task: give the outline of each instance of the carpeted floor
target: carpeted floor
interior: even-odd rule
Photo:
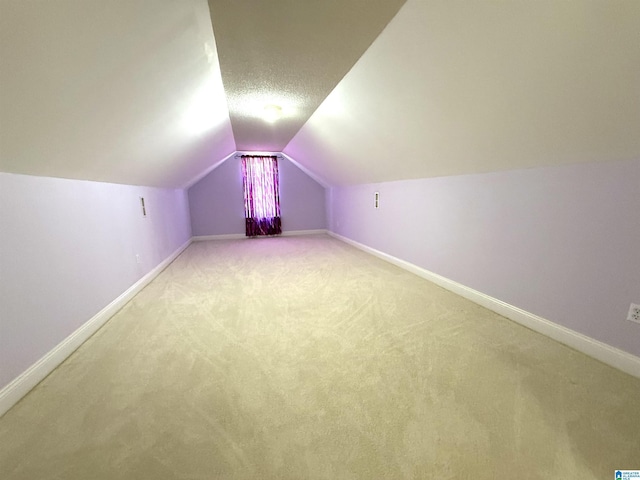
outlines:
[[[324,235],[194,243],[178,259],[38,387],[0,419],[0,479],[106,480],[123,479],[363,479],[609,479],[617,468],[640,468],[640,381],[560,345],[400,269]]]

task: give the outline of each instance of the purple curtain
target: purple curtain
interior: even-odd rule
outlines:
[[[246,227],[246,235],[251,237],[265,235],[276,235],[282,233],[280,213],[278,168],[277,157],[273,156],[250,156],[242,155],[242,162]]]

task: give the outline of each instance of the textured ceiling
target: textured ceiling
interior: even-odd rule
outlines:
[[[393,20],[283,151],[330,184],[374,183],[395,180],[493,171],[581,162],[640,158],[640,0],[576,1],[538,0],[534,1],[408,0]]]
[[[205,0],[0,0],[0,171],[162,187],[184,187],[236,150],[283,151],[327,186],[482,172],[568,163],[640,158],[640,0],[527,0],[419,0],[363,0],[287,1],[211,0],[211,10]],[[254,117],[266,103],[280,103],[291,116],[271,125]]]
[[[281,151],[290,140],[379,34],[406,0],[209,0],[212,21],[216,38],[219,58],[237,150]],[[268,124],[261,117],[264,105],[275,104],[283,108],[283,117],[274,124]]]

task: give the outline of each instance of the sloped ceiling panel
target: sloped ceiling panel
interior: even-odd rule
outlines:
[[[206,0],[66,0],[44,1],[1,0],[0,8],[0,170],[6,172],[165,187],[180,187],[235,148]]]
[[[381,182],[403,179],[474,173],[578,162],[640,158],[640,2],[632,0],[561,2],[551,0],[499,2],[409,0],[403,8],[283,151],[332,185]]]
[[[281,151],[320,104],[375,39],[406,0],[209,0],[213,26],[217,41],[223,80],[227,95],[235,139],[239,150]],[[283,116],[276,124],[270,125],[263,120],[264,106],[274,104],[282,108]]]

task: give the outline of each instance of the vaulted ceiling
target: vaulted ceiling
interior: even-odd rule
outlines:
[[[0,170],[6,172],[175,188],[186,183],[216,160],[232,152],[235,148],[206,0],[60,0],[40,1],[0,0]]]
[[[209,0],[212,22],[217,42],[218,54],[236,145],[239,150],[281,151],[366,50],[406,0],[325,0],[321,1],[281,0]],[[263,120],[264,106],[275,105],[282,107],[282,117],[271,125]]]
[[[581,162],[640,158],[640,2],[633,0],[579,0],[568,2],[545,0],[273,0],[59,0],[44,1],[0,0],[0,171],[165,187],[183,187],[235,150],[283,151],[329,185],[399,180]],[[281,105],[283,117],[273,124],[259,118],[266,104]]]

